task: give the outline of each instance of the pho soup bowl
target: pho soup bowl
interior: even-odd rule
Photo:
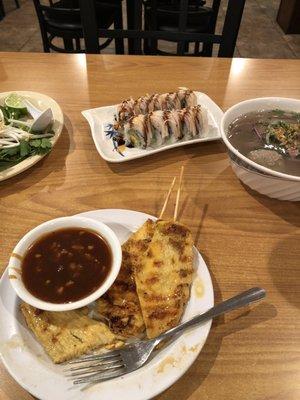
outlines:
[[[245,184],[254,190],[269,197],[283,200],[296,201],[300,201],[300,160],[297,160],[296,168],[299,164],[299,173],[292,175],[284,172],[280,172],[266,166],[257,163],[244,155],[232,144],[228,138],[228,132],[230,124],[238,118],[248,113],[254,112],[278,110],[300,113],[300,100],[295,99],[272,97],[258,98],[244,101],[237,104],[228,109],[224,114],[221,123],[221,136],[227,148],[232,168],[239,179]]]
[[[25,302],[38,309],[50,311],[66,311],[81,308],[96,300],[106,292],[113,283],[117,276],[121,267],[122,253],[120,242],[114,232],[102,222],[81,216],[69,216],[51,220],[41,224],[30,231],[17,243],[9,260],[8,273],[10,282],[17,295]],[[74,279],[73,290],[82,288],[88,275],[86,268],[92,263],[98,269],[97,259],[86,258],[88,248],[93,247],[99,260],[101,256],[98,251],[99,242],[104,243],[110,255],[108,263],[107,273],[102,280],[97,281],[93,274],[90,280],[94,280],[92,290],[88,293],[75,300],[61,301],[60,298],[51,300],[45,299],[34,292],[26,285],[25,270],[28,264],[27,275],[32,282],[41,278],[42,282],[41,286],[46,285],[45,270],[48,262],[50,262],[50,272],[53,278],[50,289],[50,293],[56,293],[55,283],[59,273],[61,277],[77,272],[77,265],[81,270]],[[31,263],[26,264],[26,258],[31,251],[46,238],[49,238],[49,247],[58,242],[52,235],[56,235],[66,231],[65,244],[53,247],[58,255],[57,263],[53,264],[52,260],[56,258],[56,253],[51,251],[51,247],[40,248],[39,252],[34,251]],[[78,247],[79,237],[85,237],[86,245]],[[94,246],[88,246],[87,241],[94,237]],[[36,265],[41,265],[40,272],[43,276],[37,274]],[[42,263],[35,264],[35,256]],[[81,264],[74,263],[76,256]],[[73,249],[71,253],[66,253],[67,249]],[[77,237],[71,236],[74,231]],[[99,268],[103,268],[103,264],[99,264]],[[85,254],[86,260],[82,258]]]

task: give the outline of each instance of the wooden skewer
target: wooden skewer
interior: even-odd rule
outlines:
[[[175,206],[174,215],[173,219],[175,223],[176,222],[178,214],[179,202],[181,190],[183,174],[184,170],[184,166],[181,167],[180,175],[179,184],[176,197],[176,201]]]
[[[158,218],[158,219],[162,219],[162,217],[166,209],[169,199],[175,183],[176,181],[176,177],[174,177],[168,192],[163,206]]]

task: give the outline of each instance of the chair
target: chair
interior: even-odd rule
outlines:
[[[78,0],[61,0],[57,1],[49,0],[49,5],[41,4],[41,0],[33,0],[39,22],[44,49],[45,53],[51,50],[58,52],[75,53],[84,53],[85,49],[81,47],[81,40],[84,37],[80,11]],[[108,28],[113,24],[118,29],[122,29],[122,0],[110,0],[105,1],[97,0],[96,5],[96,13],[95,17],[97,22],[98,27],[104,28]],[[124,54],[124,44],[122,38],[115,38],[115,45],[116,53],[120,54]],[[102,44],[98,46],[100,50],[106,47],[112,42],[113,38],[109,38]],[[57,38],[62,38],[65,47],[60,47],[52,42]]]
[[[142,12],[142,0],[130,0],[136,5],[135,9],[141,10],[139,19],[135,14],[135,26],[130,26],[131,29],[123,30],[125,29],[102,29],[97,26],[95,14],[95,0],[79,0],[86,48],[88,53],[99,53],[98,37],[107,38],[126,38],[134,40],[134,44],[131,54],[142,54],[141,40],[145,39],[152,43],[156,40],[162,40],[178,42],[177,51],[176,55],[185,55],[185,44],[191,42],[204,44],[203,51],[198,53],[204,56],[205,45],[211,55],[210,46],[219,45],[218,57],[233,57],[243,11],[246,0],[228,0],[228,3],[223,27],[221,35],[213,32],[200,32],[188,31],[187,27],[189,8],[189,0],[178,0],[180,13],[179,14],[178,28],[175,30],[166,30],[162,31],[157,29],[154,21],[149,22],[149,30],[141,30]],[[151,3],[151,18],[155,19],[157,6],[157,0],[149,0]],[[216,22],[212,20],[217,18],[217,13],[211,15],[209,25],[214,27]]]
[[[143,0],[144,4],[144,9],[145,29],[171,32],[178,31],[179,27],[180,10],[180,0],[160,0],[156,1],[148,0]],[[186,32],[195,33],[214,33],[220,4],[220,0],[214,0],[212,7],[205,6],[206,1],[200,0],[190,0],[188,3],[186,26],[184,28]],[[153,54],[172,55],[172,53],[168,53],[159,49],[158,46],[157,40],[149,41],[145,40],[144,45],[144,52],[147,54]],[[203,48],[201,52],[199,50],[200,46],[200,42],[195,42],[195,46],[194,55],[211,56],[212,54],[212,45],[207,43],[203,43]],[[184,52],[188,54],[190,41],[182,43],[178,40],[177,49],[177,53],[180,52],[180,48],[184,46]]]
[[[0,20],[2,20],[5,16],[5,11],[3,3],[3,0],[0,0]],[[14,0],[16,5],[16,8],[20,8],[19,0]]]

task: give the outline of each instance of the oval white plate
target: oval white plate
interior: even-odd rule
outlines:
[[[82,392],[64,377],[63,366],[53,364],[28,329],[19,310],[19,300],[10,285],[6,270],[0,282],[0,351],[2,360],[7,369],[17,382],[33,395],[42,400],[102,400],[110,400],[114,398],[121,398],[125,400],[145,400],[154,397],[169,387],[183,375],[196,359],[204,344],[210,329],[211,321],[186,333],[164,349],[145,366],[132,373],[108,382],[104,382]],[[212,282],[206,265],[199,252],[195,249],[195,263],[196,275],[192,286],[190,299],[182,320],[187,320],[197,314],[202,313],[213,306],[214,302]],[[147,214],[133,211],[114,209],[104,209],[78,214],[106,223],[116,234],[122,243],[149,218],[155,219]]]
[[[46,95],[40,93],[28,91],[12,91],[28,99],[34,105],[41,110],[44,110],[51,107],[53,113],[54,121],[52,128],[55,134],[51,139],[50,138],[53,147],[55,145],[62,130],[64,122],[63,113],[60,107],[57,102],[50,97]],[[37,155],[29,157],[17,164],[5,170],[0,172],[0,181],[7,179],[16,175],[26,170],[36,163],[46,155]],[[3,104],[4,99],[12,92],[2,92],[0,95],[0,104]]]
[[[82,111],[82,113],[89,123],[93,139],[98,152],[102,158],[109,162],[123,162],[147,156],[156,153],[177,147],[220,139],[221,136],[219,128],[223,116],[223,112],[212,99],[205,94],[200,92],[195,92],[197,97],[197,104],[199,104],[206,108],[208,112],[208,116],[209,128],[207,133],[204,137],[175,143],[174,144],[166,145],[156,149],[149,149],[127,148],[122,152],[123,156],[116,151],[114,149],[112,140],[107,137],[105,131],[107,123],[113,123],[117,110],[117,105],[96,108],[88,110]]]

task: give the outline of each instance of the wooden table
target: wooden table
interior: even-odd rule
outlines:
[[[99,157],[91,138],[89,128],[80,111],[88,108],[116,103],[130,95],[137,96],[147,93],[175,90],[180,85],[204,91],[224,110],[239,101],[258,96],[280,96],[300,98],[300,61],[290,60],[214,59],[126,56],[100,56],[11,53],[0,53],[0,91],[29,90],[41,92],[53,97],[61,106],[65,115],[65,128],[59,142],[49,156],[28,171],[0,185],[1,198],[0,202],[1,222],[0,226],[1,266],[3,271],[15,243],[29,230],[38,224],[49,219],[99,208],[126,208],[157,215],[172,177],[177,174],[182,163],[186,166],[180,217],[192,230],[196,244],[209,266],[214,286],[216,303],[254,285],[264,286],[268,293],[266,301],[249,310],[229,315],[214,322],[210,335],[198,359],[185,375],[167,391],[158,396],[156,400],[205,400],[267,400],[296,400],[300,399],[299,319],[300,265],[300,203],[281,202],[259,195],[245,188],[231,171],[224,146],[219,141],[176,149],[132,162],[120,164],[108,164]],[[27,400],[33,398],[16,384],[2,366],[0,370],[0,400]]]

